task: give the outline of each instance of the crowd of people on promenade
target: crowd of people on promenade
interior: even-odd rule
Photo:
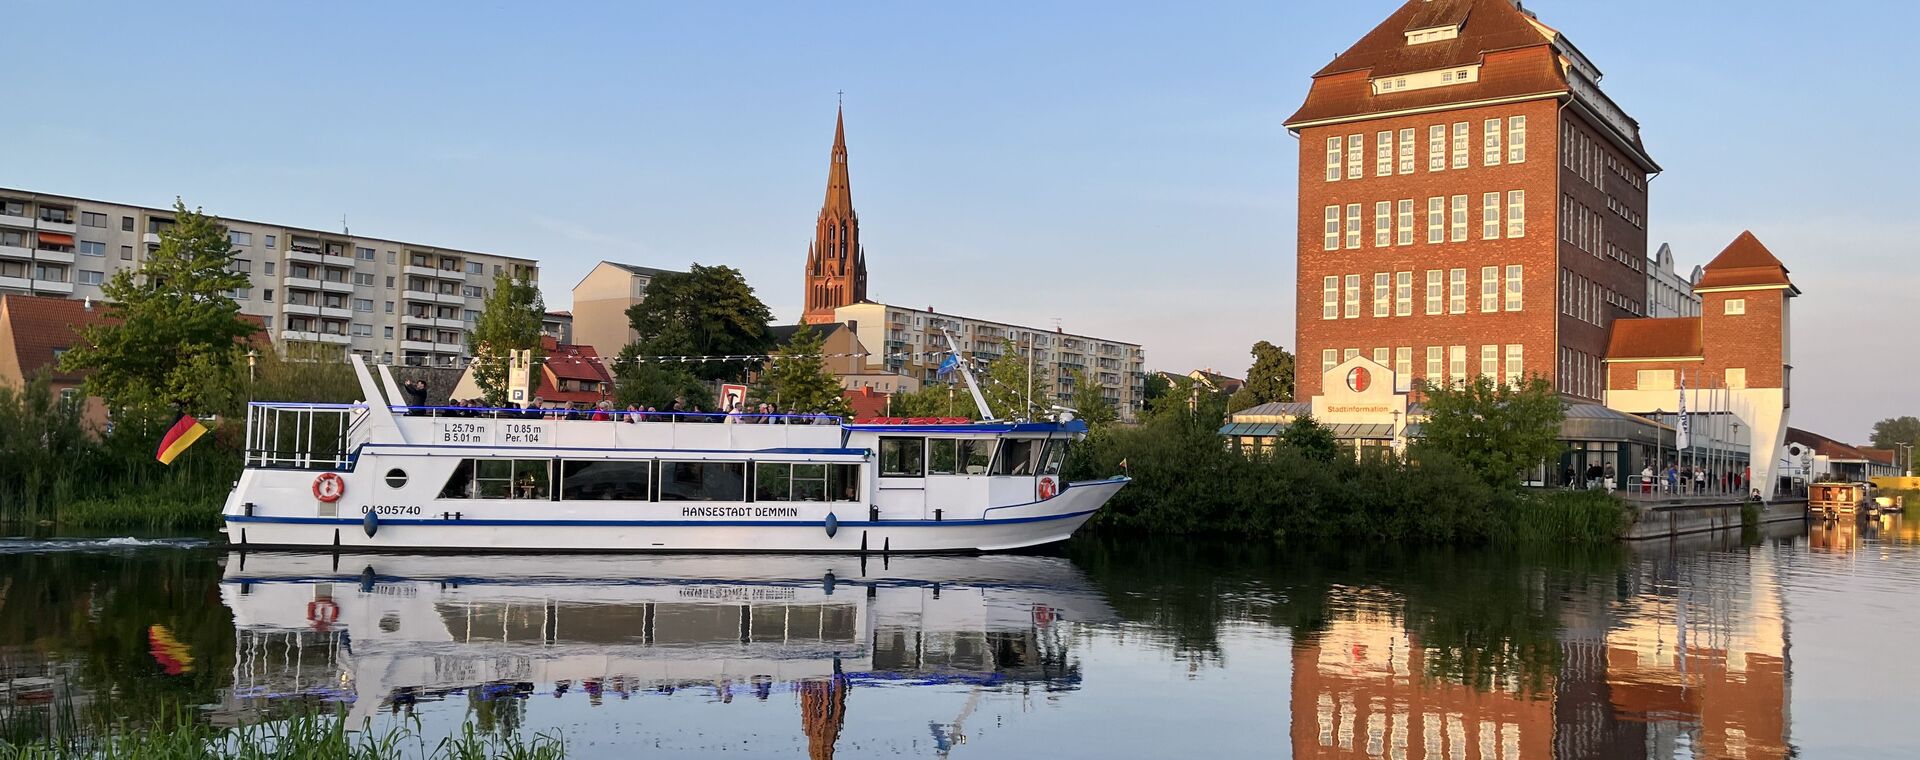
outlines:
[[[717,423],[730,424],[839,424],[837,417],[820,412],[805,413],[792,409],[781,412],[768,402],[755,405],[735,403],[724,412],[706,409],[688,401],[684,396],[677,397],[664,407],[630,405],[618,410],[610,400],[601,400],[587,409],[569,406],[550,406],[544,398],[535,395],[527,404],[506,403],[500,406],[492,406],[477,398],[449,400],[445,405],[429,405],[427,383],[415,379],[402,385],[407,398],[407,415],[467,418],[572,420],[585,421]]]
[[[1567,488],[1615,491],[1624,487],[1631,492],[1646,494],[1682,495],[1744,494],[1750,486],[1751,467],[1731,468],[1712,468],[1670,461],[1658,471],[1652,464],[1645,465],[1636,479],[1629,483],[1621,483],[1612,462],[1590,464],[1582,474],[1569,467],[1564,471],[1564,483]]]

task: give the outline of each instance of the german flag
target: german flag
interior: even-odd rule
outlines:
[[[156,453],[156,457],[161,463],[170,465],[174,459],[203,435],[207,429],[195,417],[182,412],[163,437]]]

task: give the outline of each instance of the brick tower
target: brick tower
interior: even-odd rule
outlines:
[[[1322,371],[1358,354],[1394,369],[1398,384],[1453,382],[1484,374],[1504,381],[1540,375],[1568,398],[1600,401],[1606,389],[1602,364],[1612,320],[1645,314],[1647,178],[1659,169],[1641,143],[1637,123],[1598,88],[1601,73],[1567,37],[1508,0],[1410,0],[1316,74],[1305,102],[1285,125],[1300,138],[1297,280],[1297,399],[1319,395]]]
[[[867,277],[863,249],[860,245],[858,219],[851,201],[843,111],[837,115],[825,201],[816,223],[816,236],[808,251],[805,275],[805,307],[801,321],[811,324],[833,323],[835,308],[866,300]]]

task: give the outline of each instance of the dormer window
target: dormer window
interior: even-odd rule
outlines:
[[[1409,46],[1458,38],[1459,28],[1458,24],[1419,29],[1407,31],[1405,35]]]

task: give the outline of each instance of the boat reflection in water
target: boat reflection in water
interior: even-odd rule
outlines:
[[[348,703],[354,720],[459,693],[485,700],[580,693],[593,703],[691,687],[714,689],[723,701],[797,690],[809,746],[817,757],[829,754],[845,717],[847,690],[869,684],[1027,684],[1050,690],[1076,689],[1081,678],[1062,622],[1110,623],[1114,613],[1076,567],[1064,559],[1030,556],[871,558],[774,556],[551,557],[351,556],[239,553],[228,555],[220,596],[233,613],[236,635],[234,696],[241,700],[316,697]]]

